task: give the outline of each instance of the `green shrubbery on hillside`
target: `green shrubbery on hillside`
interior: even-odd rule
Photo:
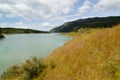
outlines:
[[[23,80],[32,80],[33,78],[37,78],[40,74],[41,76],[41,74],[45,68],[46,67],[45,64],[44,64],[42,59],[34,57],[33,57],[30,59],[26,60],[26,62],[19,65],[15,65],[10,67],[1,75],[1,79],[4,80],[16,80],[14,79]]]
[[[108,17],[97,17],[84,19],[80,19],[75,21],[68,22],[62,25],[51,30],[51,32],[70,32],[79,30],[81,28],[109,28],[116,25],[120,24],[120,16],[112,16]]]

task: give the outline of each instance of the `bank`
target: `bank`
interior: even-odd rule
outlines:
[[[0,35],[0,39],[5,38],[5,36],[1,34]]]

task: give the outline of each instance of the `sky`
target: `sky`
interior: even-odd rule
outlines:
[[[66,22],[72,21],[75,20],[84,18],[97,17],[115,16],[120,16],[120,0],[0,0],[0,27],[5,27],[22,28],[28,28],[32,29],[48,31],[53,28],[61,25]]]

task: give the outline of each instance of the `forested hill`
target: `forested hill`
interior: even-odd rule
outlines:
[[[62,25],[51,30],[51,32],[67,32],[76,31],[81,28],[98,28],[105,27],[103,28],[111,27],[115,25],[120,24],[120,16],[111,16],[109,17],[97,17],[84,19],[80,19],[78,20],[65,23]]]
[[[36,30],[28,29],[16,28],[0,28],[0,33],[3,34],[16,34],[29,33],[47,33],[49,32]]]

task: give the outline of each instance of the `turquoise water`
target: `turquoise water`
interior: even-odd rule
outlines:
[[[25,61],[27,59],[33,56],[43,57],[47,56],[54,50],[61,46],[72,38],[58,34],[15,34],[13,35],[6,35],[6,38],[1,40],[0,41],[0,74],[8,67],[12,65],[21,63]]]

